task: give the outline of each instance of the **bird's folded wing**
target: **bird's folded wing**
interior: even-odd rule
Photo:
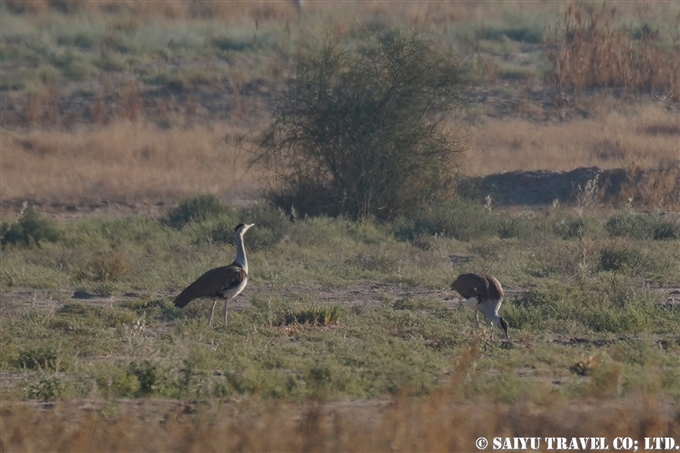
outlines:
[[[174,305],[180,308],[185,306],[194,299],[202,297],[218,296],[218,293],[227,289],[238,286],[246,277],[247,275],[244,269],[238,265],[232,264],[232,265],[216,268],[208,271],[201,276],[194,282],[181,292],[174,302]]]
[[[454,290],[466,299],[474,297],[485,297],[488,292],[488,282],[485,278],[478,274],[461,274],[454,282],[451,287]]]

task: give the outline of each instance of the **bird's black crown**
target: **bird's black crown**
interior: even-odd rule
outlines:
[[[238,224],[234,230],[235,232],[239,230],[241,228],[245,226],[245,225],[241,223],[242,224]]]

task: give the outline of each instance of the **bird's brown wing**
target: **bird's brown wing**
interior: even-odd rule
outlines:
[[[247,276],[245,269],[235,264],[230,265],[213,269],[206,272],[180,293],[174,301],[174,305],[180,308],[184,307],[191,301],[197,298],[214,296],[218,297],[220,292],[230,288],[238,286]]]
[[[496,278],[491,275],[487,274],[480,274],[488,280],[488,297],[495,300],[501,299],[504,295],[504,292],[500,283]]]
[[[455,290],[462,296],[467,299],[474,297],[485,298],[489,297],[489,280],[485,276],[478,274],[471,273],[460,275],[452,284],[451,289]]]

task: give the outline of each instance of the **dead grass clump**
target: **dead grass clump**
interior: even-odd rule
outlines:
[[[116,251],[111,252],[102,253],[93,258],[89,264],[92,275],[93,281],[105,282],[116,281],[121,279],[128,273],[130,266],[129,260],[123,253]]]
[[[45,127],[53,127],[62,125],[62,116],[58,104],[60,94],[54,80],[44,80],[48,83],[46,89],[37,91],[33,91],[28,94],[25,99],[23,105],[19,110],[19,116],[24,125],[29,125],[38,124]]]
[[[602,9],[595,11],[588,11],[583,7],[569,7],[562,22],[545,42],[547,59],[550,66],[548,78],[560,92],[569,88],[582,89],[596,87],[607,87],[622,88],[629,92],[638,91],[661,91],[667,93],[671,99],[680,101],[680,48],[667,49],[662,46],[657,31],[651,29],[646,25],[639,30],[634,30],[626,26],[618,26],[616,9]]]
[[[598,370],[601,365],[601,360],[592,355],[585,359],[581,360],[575,363],[571,366],[569,368],[570,371],[580,376],[588,376],[593,375],[596,370]]]
[[[637,167],[627,169],[627,181],[624,185],[620,195],[621,201],[628,204],[647,208],[676,210],[680,205],[680,160],[672,164],[650,169],[644,169]]]

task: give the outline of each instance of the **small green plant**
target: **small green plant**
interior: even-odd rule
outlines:
[[[168,390],[171,385],[171,381],[168,376],[168,371],[160,365],[147,360],[139,362],[135,361],[130,363],[128,370],[128,374],[136,377],[139,383],[139,388],[136,393],[136,397],[147,397],[153,395],[161,395]]]
[[[0,225],[1,231],[0,230],[2,244],[15,244],[22,243],[26,245],[34,244],[39,246],[42,241],[54,242],[59,239],[59,231],[55,223],[37,212],[31,208],[27,208],[21,214],[17,222],[10,224],[4,222]]]
[[[658,215],[652,214],[623,213],[614,215],[606,222],[605,228],[611,236],[623,236],[643,240],[673,240],[680,239],[680,222],[664,218]]]
[[[452,200],[436,204],[429,204],[424,206],[407,216],[401,217],[395,221],[394,226],[395,235],[398,239],[412,241],[422,234],[433,235],[439,235],[465,241],[472,239],[497,235],[501,225],[499,216],[495,212],[490,211],[480,204],[458,197]]]
[[[180,376],[177,384],[179,393],[181,395],[190,395],[196,398],[202,398],[209,397],[211,393],[210,382],[209,376],[207,372],[198,368],[193,360],[185,359],[183,362],[183,367],[179,370]]]
[[[240,220],[229,218],[219,221],[215,226],[211,228],[210,235],[211,240],[217,243],[235,244],[235,236],[233,232],[236,222],[247,223],[254,223],[255,227],[248,232],[247,243],[248,250],[255,251],[273,247],[286,237],[290,231],[293,224],[284,214],[281,210],[272,207],[266,204],[260,204],[240,211],[238,217]]]
[[[408,297],[403,299],[400,299],[394,302],[393,308],[396,310],[437,310],[443,308],[441,301],[431,299],[427,298],[417,297]]]
[[[615,398],[620,396],[622,391],[622,382],[623,368],[620,363],[613,361],[608,361],[597,368],[593,372],[589,386],[586,393],[598,398],[611,397]]]
[[[60,363],[60,357],[59,350],[52,345],[42,345],[40,346],[27,348],[19,350],[15,365],[18,367],[26,369],[59,371]]]
[[[219,36],[213,37],[210,41],[210,45],[222,51],[229,52],[242,52],[251,51],[257,43],[252,34],[244,34],[239,36]]]
[[[602,229],[601,222],[598,221],[591,217],[585,216],[571,217],[573,216],[566,216],[554,222],[553,227],[553,232],[557,235],[565,239],[579,239],[598,234]]]
[[[289,310],[280,317],[276,324],[277,325],[306,324],[323,326],[333,324],[337,324],[340,318],[340,309],[338,305],[324,306],[313,305],[313,306],[305,308],[293,310]]]
[[[62,396],[65,392],[66,387],[63,381],[56,375],[51,375],[41,374],[37,382],[31,383],[24,388],[24,394],[27,399],[35,399],[45,401],[53,400]]]
[[[191,222],[198,222],[227,213],[231,213],[231,209],[223,204],[214,194],[203,194],[181,201],[177,207],[170,210],[163,221],[170,226],[178,229]]]
[[[622,272],[634,275],[650,275],[662,270],[663,263],[657,261],[651,256],[647,254],[630,244],[613,242],[602,247],[599,253],[599,257],[598,270],[603,271]]]

